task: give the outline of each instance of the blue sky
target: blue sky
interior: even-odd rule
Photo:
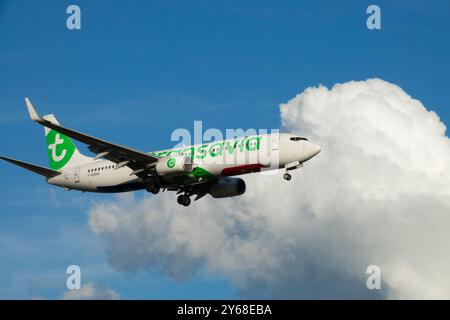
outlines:
[[[449,1],[258,1],[107,1],[2,1],[0,6],[0,133],[3,137],[0,154],[47,166],[43,128],[30,122],[22,99],[28,95],[41,113],[55,113],[60,122],[84,132],[146,151],[169,147],[172,130],[181,127],[191,129],[195,120],[202,120],[204,128],[279,128],[279,105],[308,87],[378,77],[396,84],[438,114],[445,124],[450,124],[450,55],[450,5]],[[229,281],[203,272],[184,282],[177,282],[155,272],[130,275],[115,271],[107,262],[103,241],[91,233],[87,223],[87,210],[92,204],[115,196],[67,192],[46,184],[42,178],[2,162],[0,166],[0,298],[59,298],[65,289],[65,268],[71,264],[81,265],[83,282],[93,281],[117,291],[122,298],[240,298],[239,293]],[[373,3],[380,5],[382,12],[382,30],[371,31],[366,28],[366,7]],[[82,30],[70,31],[66,28],[66,7],[72,3],[80,6],[82,14]]]

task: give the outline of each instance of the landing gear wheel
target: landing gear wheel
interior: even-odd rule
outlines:
[[[154,177],[149,177],[146,181],[145,179],[146,187],[146,191],[154,194],[160,193],[159,192],[161,188],[161,182],[158,177],[152,176]]]
[[[184,195],[179,195],[177,199],[177,202],[182,205],[186,207],[190,205],[191,201],[191,200],[188,196]]]
[[[146,189],[147,191],[152,193],[155,194],[159,193],[160,189],[160,187],[158,186],[154,187],[147,187]]]
[[[292,177],[289,173],[285,173],[283,176],[284,179],[288,181],[290,181]]]

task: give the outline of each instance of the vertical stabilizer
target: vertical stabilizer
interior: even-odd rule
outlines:
[[[85,164],[93,160],[93,158],[85,156],[80,153],[75,145],[70,138],[52,129],[45,127],[45,133],[47,148],[49,163],[50,168],[54,170],[58,170],[62,169],[66,167],[72,167],[80,165]],[[53,114],[49,114],[42,117],[43,119],[59,125],[58,122]]]

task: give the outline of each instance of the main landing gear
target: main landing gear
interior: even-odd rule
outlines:
[[[158,186],[147,186],[146,190],[149,192],[153,193],[154,194],[155,194],[159,193],[160,189],[160,187]]]
[[[190,205],[191,201],[190,197],[184,194],[178,196],[177,201],[180,205],[182,205],[186,207]]]
[[[161,188],[161,184],[159,180],[155,177],[152,177],[148,179],[146,185],[146,189],[147,191],[152,193],[155,194],[159,193],[159,192]]]

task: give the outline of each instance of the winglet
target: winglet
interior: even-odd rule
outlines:
[[[33,121],[39,122],[43,120],[38,116],[38,115],[31,102],[27,96],[25,99],[26,106],[27,106],[30,117]]]

